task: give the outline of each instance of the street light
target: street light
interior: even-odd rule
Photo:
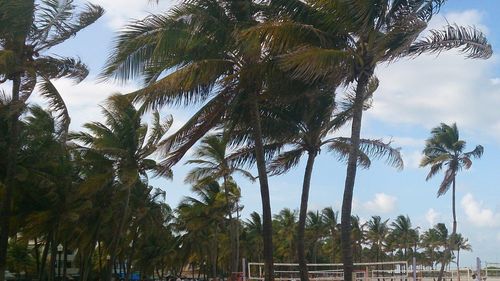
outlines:
[[[59,244],[57,247],[58,257],[58,264],[57,262],[58,268],[58,278],[61,279],[61,255],[63,251],[63,245]]]

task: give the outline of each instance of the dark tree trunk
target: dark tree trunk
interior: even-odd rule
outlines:
[[[232,215],[232,211],[229,191],[227,186],[228,182],[227,176],[226,174],[223,178],[224,193],[225,195],[226,205],[229,222],[230,249],[229,275],[232,280],[232,272],[236,272],[238,265],[238,261],[236,255],[236,245],[234,224]]]
[[[260,113],[257,99],[259,95],[255,94],[251,100],[251,116],[253,128],[253,135],[255,146],[255,150],[256,162],[260,187],[263,215],[263,248],[265,277],[265,281],[270,281],[274,280],[273,257],[272,226],[272,218],[267,171],[263,143],[263,138],[261,126]]]
[[[306,166],[304,175],[302,191],[298,225],[297,234],[297,254],[298,258],[300,275],[301,281],[309,281],[308,274],[307,263],[305,255],[305,227],[307,215],[309,193],[312,174],[314,163],[316,157],[317,151],[308,151],[308,158]]]
[[[36,261],[36,275],[34,276],[39,276],[40,272],[41,265],[40,264],[40,259],[39,246],[37,237],[35,237],[34,240],[35,261]]]
[[[112,240],[110,247],[110,260],[111,264],[115,264],[116,260],[116,254],[125,224],[126,219],[128,211],[131,193],[132,186],[127,187],[127,192],[125,202],[123,209],[123,213],[116,233],[115,234]],[[112,273],[111,266],[107,272],[107,276],[106,281],[111,281],[112,277]]]
[[[344,268],[344,281],[352,281],[353,263],[353,253],[351,237],[351,221],[352,203],[354,187],[357,169],[357,164],[358,152],[360,141],[364,97],[366,87],[373,72],[373,68],[362,72],[357,82],[352,121],[351,136],[351,146],[348,159],[345,184],[341,214],[341,233],[342,257]]]
[[[47,259],[51,243],[52,243],[52,229],[47,235],[46,240],[42,254],[40,269],[39,275],[39,279],[40,281],[44,281],[45,275],[45,268],[47,263]]]
[[[63,261],[63,271],[61,281],[66,281],[67,267],[67,261],[68,257],[67,250],[67,243],[65,240],[64,244]]]
[[[19,105],[20,101],[19,97],[21,82],[21,73],[15,73],[12,82],[12,98],[10,110],[12,110],[11,117],[9,121],[7,162],[6,171],[4,182],[5,190],[1,206],[0,219],[0,281],[4,281],[5,279],[6,261],[9,235],[10,233],[10,220],[13,194],[17,161],[19,130],[19,118],[21,109]]]
[[[453,221],[452,232],[448,239],[449,240],[446,244],[445,247],[444,256],[440,271],[438,277],[438,281],[439,281],[443,280],[445,265],[447,264],[445,262],[446,258],[451,256],[451,250],[452,246],[456,243],[454,242],[457,229],[456,212],[456,202],[455,197],[456,185],[455,178],[453,178],[452,185],[452,209]]]

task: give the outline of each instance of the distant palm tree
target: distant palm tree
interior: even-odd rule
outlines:
[[[466,145],[464,140],[459,139],[459,132],[455,122],[451,125],[443,124],[432,129],[431,136],[426,142],[426,146],[423,151],[424,157],[420,164],[421,167],[432,166],[426,178],[428,181],[445,167],[446,167],[445,175],[440,185],[437,193],[438,197],[444,195],[452,186],[452,201],[453,223],[452,236],[457,232],[457,227],[455,201],[456,183],[456,175],[463,169],[469,169],[472,165],[472,157],[477,159],[482,156],[484,149],[481,145],[477,145],[472,151],[464,152]]]
[[[338,212],[334,211],[332,207],[327,207],[322,210],[322,216],[323,222],[328,231],[329,237],[331,241],[331,247],[332,254],[331,259],[331,263],[336,263],[336,253],[340,246],[340,232],[338,216]]]
[[[467,238],[463,237],[460,233],[456,234],[455,233],[455,237],[452,240],[453,244],[452,245],[452,249],[457,251],[456,261],[458,273],[457,278],[458,276],[458,281],[460,281],[460,252],[461,250],[468,251],[472,251],[472,247]]]
[[[452,186],[452,203],[453,225],[451,236],[453,240],[457,231],[456,208],[456,202],[455,198],[456,190],[456,175],[463,169],[469,169],[472,165],[472,157],[477,159],[482,156],[484,149],[481,145],[477,145],[472,151],[464,152],[467,143],[459,138],[459,132],[456,123],[449,125],[441,123],[441,125],[432,129],[430,138],[426,141],[426,145],[423,151],[424,157],[419,165],[422,167],[430,166],[431,168],[426,178],[427,181],[445,168],[445,175],[440,185],[437,193],[438,197],[444,195]],[[441,272],[444,272],[444,265],[442,265]],[[450,249],[447,249],[448,255],[450,254]]]
[[[375,250],[376,262],[379,262],[384,244],[389,233],[388,220],[382,221],[381,216],[373,216],[367,223],[367,230],[366,235],[367,239],[371,242],[372,246],[372,250]]]
[[[217,180],[222,179],[222,185],[226,200],[227,213],[230,225],[229,229],[230,235],[230,248],[231,254],[229,268],[230,272],[238,272],[239,258],[239,250],[237,221],[233,221],[233,211],[239,212],[239,192],[233,189],[238,188],[232,178],[233,174],[239,174],[253,181],[255,180],[251,173],[235,165],[228,155],[228,140],[224,136],[212,135],[202,139],[200,146],[196,149],[193,155],[194,159],[187,161],[186,164],[193,164],[198,165],[186,175],[185,181],[189,183],[196,183],[204,180],[211,179]]]
[[[407,216],[399,215],[391,224],[392,228],[391,233],[396,240],[399,247],[403,249],[403,254],[404,260],[408,260],[408,255],[407,257],[408,252],[411,248],[411,244],[412,245],[418,241],[418,235],[417,231],[412,226],[411,219]]]
[[[50,80],[66,77],[80,83],[88,74],[88,68],[78,59],[61,57],[47,54],[48,50],[74,36],[80,31],[93,23],[103,15],[104,10],[99,6],[88,3],[81,12],[77,12],[76,5],[70,0],[53,0],[37,1],[36,6],[34,0],[0,1],[0,84],[10,80],[12,84],[12,88],[9,127],[9,143],[7,151],[7,164],[5,176],[2,180],[5,186],[5,192],[0,213],[0,281],[4,281],[7,245],[9,232],[10,212],[14,181],[16,172],[19,132],[19,117],[36,85],[39,84],[39,92],[43,97],[47,98],[52,109],[59,111],[59,117],[64,121],[60,132],[66,134],[69,124],[69,116],[64,101]]]

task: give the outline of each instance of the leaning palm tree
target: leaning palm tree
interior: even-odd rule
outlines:
[[[90,132],[71,133],[70,137],[74,140],[83,144],[79,149],[93,153],[98,153],[103,155],[114,163],[116,178],[115,183],[120,189],[125,191],[122,204],[121,216],[118,220],[110,246],[111,265],[115,260],[117,251],[121,240],[128,215],[132,189],[142,187],[147,181],[149,172],[156,176],[168,178],[172,178],[172,170],[151,159],[158,150],[164,136],[172,124],[172,118],[168,117],[164,122],[157,111],[153,115],[153,122],[151,128],[141,122],[141,114],[133,105],[128,97],[116,94],[108,98],[106,106],[101,109],[105,119],[105,123],[95,122],[84,124],[84,128]],[[112,271],[108,268],[108,279]]]
[[[186,175],[185,181],[189,183],[197,183],[204,180],[217,180],[222,179],[222,186],[224,190],[228,218],[229,220],[230,247],[231,255],[229,267],[230,272],[238,272],[239,256],[238,233],[237,222],[233,220],[233,211],[239,212],[238,200],[238,196],[234,196],[234,191],[231,192],[231,186],[236,187],[232,177],[234,174],[238,174],[253,181],[255,180],[251,173],[238,167],[230,158],[228,154],[229,147],[227,138],[223,136],[213,135],[205,137],[202,141],[200,145],[195,151],[193,155],[194,159],[187,161],[186,164],[193,164],[198,165]]]
[[[344,274],[345,280],[351,280],[353,267],[350,221],[360,142],[363,107],[369,81],[373,78],[375,69],[380,64],[406,57],[413,58],[424,53],[433,53],[438,54],[443,51],[457,48],[469,58],[490,58],[493,49],[481,32],[474,28],[447,25],[443,30],[433,30],[427,37],[421,36],[433,16],[438,12],[445,1],[439,0],[397,1],[386,0],[366,1],[314,0],[310,1],[290,0],[271,0],[271,11],[279,17],[276,21],[264,23],[252,32],[268,44],[265,45],[276,53],[283,52],[278,58],[283,69],[290,71],[294,77],[309,81],[323,81],[334,85],[355,82],[354,105],[350,137],[352,144],[349,153],[341,215]],[[294,45],[295,49],[290,52],[290,45]]]
[[[39,84],[39,92],[43,97],[47,98],[52,109],[59,111],[59,116],[64,122],[62,133],[68,129],[69,123],[69,116],[64,101],[50,80],[64,77],[73,79],[77,82],[82,81],[88,74],[87,66],[78,59],[55,56],[48,54],[48,50],[72,37],[78,32],[95,22],[104,12],[100,6],[88,4],[81,11],[77,11],[76,7],[72,0],[44,0],[36,5],[34,0],[8,0],[0,2],[0,84],[10,80],[12,84],[11,105],[12,103],[9,125],[9,143],[7,153],[8,164],[6,168],[6,174],[4,179],[5,191],[0,218],[0,281],[4,280],[5,265],[10,216],[10,210],[17,159],[19,131],[19,117],[36,85]]]

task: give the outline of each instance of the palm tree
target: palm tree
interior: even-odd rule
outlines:
[[[425,180],[430,179],[443,169],[444,165],[446,168],[445,175],[439,187],[437,195],[439,197],[443,195],[452,187],[452,201],[453,223],[452,235],[456,234],[457,228],[455,202],[456,180],[456,175],[463,169],[469,169],[472,165],[472,157],[477,159],[482,156],[484,149],[481,145],[476,146],[472,151],[464,152],[466,145],[465,141],[459,139],[459,132],[455,122],[451,125],[443,124],[432,129],[431,136],[426,142],[426,146],[423,151],[424,157],[420,164],[421,167],[432,166]]]
[[[338,249],[340,245],[340,237],[339,233],[340,233],[338,216],[338,212],[334,211],[332,207],[327,207],[322,210],[322,216],[323,222],[328,231],[329,237],[331,241],[331,250],[332,254],[331,259],[331,263],[336,263],[336,254]]]
[[[141,123],[141,115],[126,96],[120,95],[113,95],[107,99],[106,107],[101,108],[105,119],[105,123],[94,122],[83,124],[90,133],[82,132],[70,134],[71,138],[83,144],[80,149],[101,154],[113,161],[116,168],[116,180],[115,184],[125,192],[122,203],[121,216],[118,220],[110,247],[111,264],[114,264],[118,247],[123,235],[126,219],[129,214],[129,206],[132,190],[141,186],[148,178],[148,172],[152,172],[156,176],[171,178],[172,174],[170,169],[149,158],[156,153],[163,137],[173,123],[170,116],[163,122],[158,112],[153,113],[154,120],[150,128],[145,124]],[[112,273],[109,269],[108,279]]]
[[[283,147],[288,144],[293,146],[288,150],[279,154],[270,166],[270,170],[276,174],[285,173],[298,164],[302,156],[307,153],[307,162],[304,174],[297,232],[297,253],[302,281],[307,281],[308,277],[304,246],[309,192],[315,160],[322,148],[326,146],[329,151],[334,152],[339,160],[346,160],[350,145],[350,140],[342,137],[333,137],[332,134],[344,125],[349,119],[351,112],[351,105],[345,106],[346,110],[339,110],[331,93],[325,90],[306,91],[303,97],[296,97],[297,102],[288,106],[273,116],[280,125],[271,127],[280,127],[285,129],[278,132],[276,143],[268,144],[272,147]],[[359,156],[360,165],[366,168],[370,167],[370,157],[377,158],[386,157],[389,164],[398,168],[403,168],[403,162],[399,150],[394,148],[380,140],[371,140],[363,139]],[[265,135],[273,136],[272,131]]]
[[[407,216],[399,215],[396,220],[391,223],[392,228],[391,230],[391,234],[395,238],[399,248],[403,249],[403,254],[404,260],[408,260],[408,255],[407,257],[408,252],[413,244],[418,240],[418,235],[417,230],[412,228],[412,224],[410,218]]]
[[[296,236],[295,236],[297,224],[297,214],[296,210],[292,210],[288,208],[283,208],[279,213],[274,216],[274,221],[276,225],[274,228],[276,232],[276,236],[281,238],[276,244],[276,255],[282,260],[286,262],[292,262],[296,260]]]
[[[0,6],[0,84],[10,80],[12,84],[11,104],[13,105],[8,128],[9,142],[7,154],[8,159],[4,181],[5,189],[0,219],[0,281],[4,281],[5,264],[9,229],[10,211],[17,161],[19,130],[19,117],[34,88],[38,84],[42,96],[48,99],[51,107],[55,110],[60,111],[59,117],[63,119],[64,124],[62,131],[67,130],[69,125],[69,116],[63,99],[50,80],[65,77],[73,79],[77,82],[82,81],[88,74],[87,66],[77,59],[47,55],[48,50],[72,37],[78,32],[96,21],[104,12],[100,6],[88,4],[78,13],[72,0],[47,0],[35,5],[35,0],[21,0],[19,1],[1,1]]]
[[[187,161],[186,164],[196,164],[197,166],[189,172],[186,177],[185,181],[189,183],[196,183],[208,179],[222,179],[222,185],[226,200],[227,215],[229,220],[230,246],[231,254],[229,272],[237,272],[239,263],[239,250],[237,221],[233,221],[233,211],[239,212],[238,197],[230,194],[230,187],[235,185],[232,176],[234,174],[239,174],[253,181],[255,180],[251,173],[238,167],[227,155],[228,149],[228,142],[227,138],[223,136],[212,135],[206,137],[202,140],[200,145],[196,150],[193,155],[195,159]],[[235,201],[230,200],[232,197]]]
[[[445,175],[439,187],[437,195],[439,197],[445,194],[452,187],[452,203],[453,225],[452,232],[450,236],[453,240],[457,231],[457,226],[455,202],[456,184],[456,174],[463,169],[469,169],[472,165],[472,157],[477,159],[482,156],[484,149],[481,145],[476,146],[472,151],[464,152],[467,143],[459,138],[459,132],[456,123],[449,125],[443,123],[439,126],[431,129],[431,137],[426,141],[426,145],[423,151],[424,157],[420,164],[421,167],[432,166],[426,178],[428,181],[445,167],[446,167]],[[442,264],[441,272],[445,269]],[[447,249],[449,255],[450,249]]]
[[[381,256],[383,245],[386,240],[388,233],[389,235],[388,219],[383,222],[380,216],[372,216],[371,220],[367,221],[367,231],[366,235],[367,239],[371,242],[372,246],[372,251],[375,250],[376,261],[379,262]]]
[[[314,0],[305,2],[298,0],[285,1],[281,0],[271,0],[272,12],[278,15],[279,19],[273,22],[266,22],[253,32],[267,42],[267,47],[278,53],[283,52],[279,59],[283,68],[290,71],[294,77],[310,81],[322,81],[331,85],[355,82],[354,104],[350,139],[352,143],[349,153],[341,215],[344,276],[346,280],[351,280],[353,267],[351,235],[351,222],[352,201],[357,168],[360,142],[363,106],[370,82],[374,77],[374,72],[377,65],[406,57],[415,57],[424,53],[439,53],[443,51],[458,48],[469,58],[489,58],[493,50],[481,32],[476,29],[449,25],[440,31],[431,31],[427,38],[420,35],[426,28],[427,24],[438,11],[445,1],[428,0],[410,1],[395,1],[379,0],[375,3],[363,1]],[[295,46],[295,50],[289,50]]]
[[[187,151],[193,145],[209,131],[226,119],[239,120],[246,120],[251,130],[251,142],[254,144],[263,211],[263,227],[266,280],[271,280],[273,275],[272,218],[260,115],[260,105],[267,97],[263,94],[267,80],[271,80],[270,72],[278,69],[275,63],[265,59],[259,43],[241,44],[240,34],[243,29],[257,24],[262,16],[262,6],[251,0],[232,1],[197,0],[183,2],[166,15],[151,15],[143,20],[132,23],[119,35],[113,54],[108,61],[103,76],[124,79],[134,78],[139,76],[145,78],[145,87],[139,91],[132,94],[142,105],[145,110],[173,104],[196,105],[203,104],[188,122],[176,133],[171,136],[166,144],[167,151],[171,152],[164,162],[170,166],[178,162]]]
[[[460,252],[461,250],[468,251],[472,251],[472,247],[467,238],[464,237],[459,233],[454,235],[456,236],[452,238],[451,242],[453,243],[452,245],[452,249],[457,251],[456,259],[457,269],[457,273],[458,281],[460,281]]]

